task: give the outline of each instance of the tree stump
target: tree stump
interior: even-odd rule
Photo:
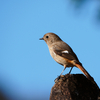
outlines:
[[[83,74],[65,74],[67,75],[63,75],[58,78],[60,79],[56,79],[55,83],[51,90],[50,99],[51,100],[97,100],[98,98],[99,92],[99,88],[95,82],[92,82],[86,78]]]

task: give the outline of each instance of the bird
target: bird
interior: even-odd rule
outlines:
[[[44,38],[40,38],[40,40],[44,40],[48,46],[50,54],[55,61],[60,64],[64,66],[64,68],[60,75],[62,75],[62,74],[67,67],[71,67],[71,69],[69,73],[70,74],[72,70],[73,67],[76,67],[80,69],[85,75],[89,80],[93,80],[93,78],[91,76],[82,65],[82,64],[79,60],[77,56],[69,45],[66,43],[57,35],[55,33],[49,32],[50,33],[46,33],[43,37]]]

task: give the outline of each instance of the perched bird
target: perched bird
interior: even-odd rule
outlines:
[[[87,72],[78,59],[76,55],[68,44],[61,40],[61,38],[57,35],[53,33],[47,33],[42,37],[44,38],[40,38],[40,40],[44,40],[47,44],[51,55],[54,60],[58,63],[64,66],[64,68],[60,75],[62,75],[63,71],[67,68],[65,67],[71,67],[71,69],[69,73],[70,73],[72,69],[74,66],[80,69],[86,76],[89,80],[93,80],[93,79],[88,72]]]

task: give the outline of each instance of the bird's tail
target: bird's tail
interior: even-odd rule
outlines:
[[[84,67],[79,64],[76,63],[75,66],[81,70],[86,76],[89,80],[94,81],[94,80],[91,76],[85,69]]]

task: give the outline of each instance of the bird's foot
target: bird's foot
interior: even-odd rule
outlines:
[[[57,77],[54,81],[55,83],[58,82],[63,79],[64,75],[61,75]]]

